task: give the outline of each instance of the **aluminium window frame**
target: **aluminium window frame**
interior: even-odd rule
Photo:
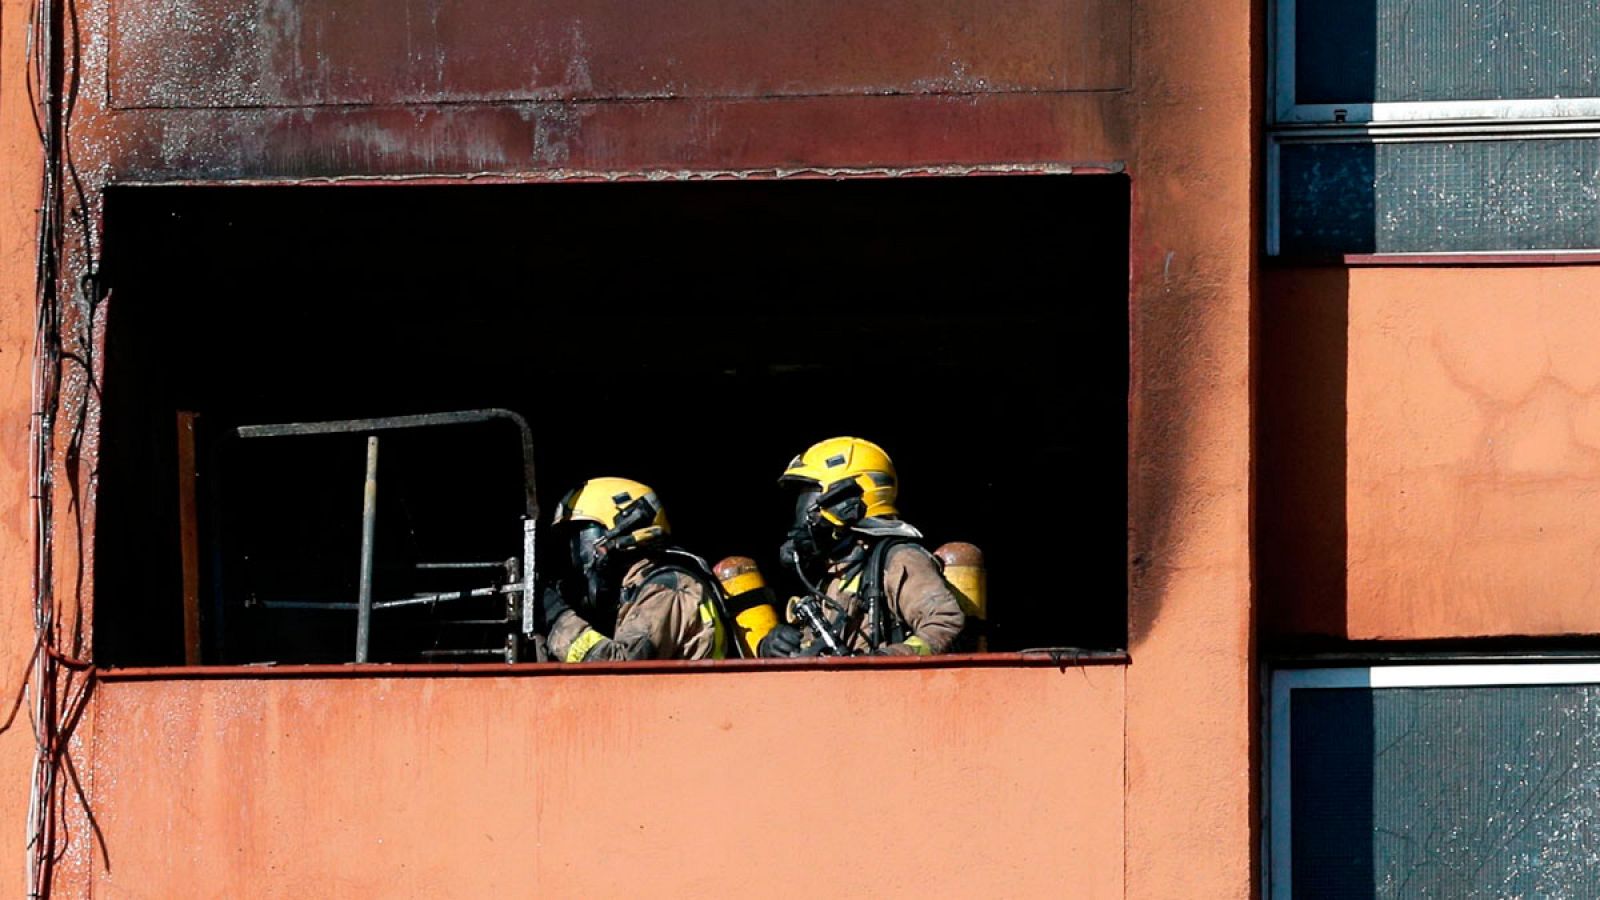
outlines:
[[[1338,125],[1342,124],[1441,123],[1528,121],[1568,121],[1576,119],[1600,119],[1600,96],[1593,97],[1381,102],[1325,104],[1300,104],[1295,102],[1295,52],[1296,0],[1271,0],[1272,10],[1269,16],[1269,49],[1274,63],[1268,69],[1271,125]]]
[[[1282,209],[1281,151],[1284,145],[1307,144],[1366,144],[1530,140],[1569,138],[1600,138],[1600,119],[1577,119],[1564,121],[1524,122],[1486,121],[1439,123],[1362,124],[1268,127],[1265,136],[1265,156],[1263,169],[1265,204],[1263,227],[1265,255],[1270,258],[1283,258],[1281,241]],[[1531,251],[1510,249],[1468,250],[1386,251],[1377,255],[1397,261],[1434,259],[1439,257],[1492,259],[1531,256],[1559,262],[1565,257],[1592,259],[1600,246]]]
[[[1523,662],[1469,663],[1416,663],[1328,668],[1280,668],[1268,673],[1264,738],[1263,858],[1263,894],[1271,900],[1292,900],[1292,833],[1291,778],[1292,737],[1290,713],[1293,691],[1361,688],[1370,689],[1453,687],[1493,687],[1574,684],[1600,684],[1600,662],[1557,662],[1531,660]]]
[[[1268,22],[1267,109],[1265,128],[1263,251],[1268,258],[1283,258],[1281,237],[1282,215],[1281,149],[1285,144],[1441,142],[1559,138],[1600,138],[1600,97],[1329,104],[1296,104],[1295,99],[1295,8],[1299,0],[1269,0]],[[1403,262],[1439,258],[1491,260],[1533,257],[1558,262],[1574,259],[1592,260],[1600,246],[1551,250],[1528,251],[1504,249],[1462,251],[1450,249],[1353,255]]]

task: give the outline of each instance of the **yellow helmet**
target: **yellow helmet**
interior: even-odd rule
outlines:
[[[616,530],[623,513],[643,501],[647,503],[653,514],[649,520],[640,519],[638,523],[624,523],[624,530],[617,536],[647,529],[656,529],[654,536],[663,536],[670,533],[670,526],[661,503],[651,488],[639,482],[622,478],[604,477],[589,480],[563,497],[556,509],[553,520],[554,525],[572,522],[596,522],[610,532]]]
[[[814,445],[790,462],[779,483],[812,486],[826,492],[845,482],[854,482],[861,488],[866,517],[896,515],[897,480],[893,463],[882,448],[867,440],[851,437],[829,438]]]

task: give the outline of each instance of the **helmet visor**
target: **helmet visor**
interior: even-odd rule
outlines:
[[[570,564],[575,581],[582,586],[583,595],[578,604],[591,625],[596,625],[604,629],[610,627],[609,622],[615,615],[616,599],[609,587],[599,543],[605,532],[604,526],[594,522],[582,522],[570,531],[567,540]]]

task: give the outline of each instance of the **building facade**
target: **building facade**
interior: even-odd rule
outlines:
[[[1475,201],[1477,231],[1403,222],[1413,143],[1438,151],[1536,138],[1574,145],[1546,169],[1585,172],[1582,104],[1485,125],[1481,108],[1397,121],[1381,77],[1354,88],[1306,42],[1305,103],[1278,69],[1297,19],[1258,3],[1085,0],[686,3],[633,10],[596,2],[217,3],[211,0],[0,0],[0,404],[0,673],[21,709],[0,738],[0,821],[15,855],[9,889],[67,896],[370,896],[787,894],[1240,897],[1267,891],[1285,815],[1272,794],[1268,706],[1280,670],[1579,650],[1600,627],[1588,598],[1600,523],[1585,507],[1600,478],[1591,410],[1599,276],[1585,245],[1581,186],[1531,177],[1512,194],[1541,209],[1579,209],[1571,223],[1507,234],[1505,201]],[[996,652],[947,658],[592,667],[431,662],[267,665],[185,616],[207,564],[178,554],[197,495],[180,491],[173,413],[258,423],[504,405],[527,412],[546,474],[631,464],[588,402],[645,403],[627,387],[654,378],[712,422],[753,422],[714,439],[743,485],[775,474],[801,434],[879,426],[938,464],[900,450],[909,493],[946,497],[992,553]],[[884,371],[914,373],[921,395],[863,419]],[[657,349],[693,338],[711,347],[704,372]],[[684,532],[729,527],[685,502]],[[701,456],[678,446],[665,461],[700,474]],[[576,450],[559,422],[604,438]],[[576,370],[603,385],[586,393],[561,379]]]

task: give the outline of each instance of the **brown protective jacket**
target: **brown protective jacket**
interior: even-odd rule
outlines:
[[[892,547],[887,554],[883,584],[889,614],[904,623],[906,640],[880,647],[879,652],[891,655],[932,655],[947,652],[962,630],[965,618],[954,591],[944,579],[940,565],[933,555],[919,545],[908,543]],[[852,573],[849,561],[831,565],[822,588],[828,599],[823,611],[829,623],[849,621],[849,648],[858,653],[870,652],[866,603],[856,595],[863,580],[859,572]],[[791,601],[788,616],[791,623],[800,626],[804,636],[802,647],[809,647],[817,636],[796,619]],[[841,620],[838,613],[842,608],[849,618]]]
[[[619,607],[614,634],[608,639],[570,609],[559,617],[550,629],[549,644],[553,660],[560,662],[582,662],[651,659],[690,660],[723,657],[726,641],[709,592],[701,581],[675,569],[662,570],[661,562],[647,559],[636,562],[626,573],[620,586],[624,602]]]

